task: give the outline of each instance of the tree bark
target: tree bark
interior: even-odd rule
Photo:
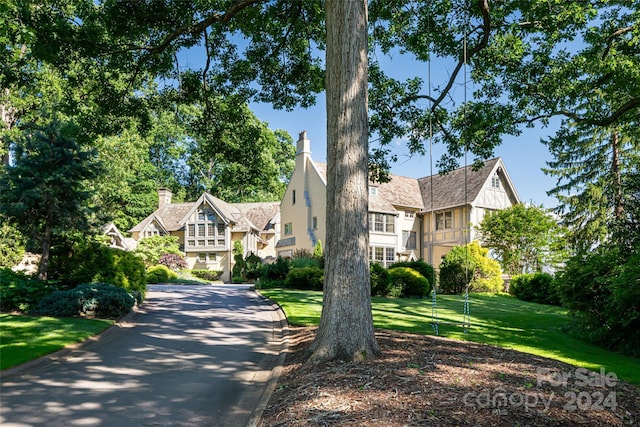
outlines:
[[[310,361],[314,363],[337,359],[344,360],[361,360],[378,355],[379,351],[375,338],[371,308],[368,250],[368,180],[367,41],[367,0],[327,0],[325,4],[327,36],[326,61],[327,133],[327,224],[325,278],[323,306],[319,329],[311,349]]]

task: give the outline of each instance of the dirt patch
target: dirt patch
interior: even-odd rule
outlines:
[[[640,418],[640,388],[616,380],[611,373],[604,376],[556,361],[497,347],[442,338],[381,330],[376,333],[382,356],[378,359],[361,363],[332,362],[316,366],[304,363],[305,352],[314,337],[315,328],[291,328],[289,353],[276,389],[262,417],[261,426],[470,426],[637,426]]]

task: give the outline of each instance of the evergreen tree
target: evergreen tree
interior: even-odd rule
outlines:
[[[46,280],[51,246],[55,236],[73,231],[87,231],[91,229],[92,210],[90,204],[92,193],[88,182],[99,174],[99,166],[95,158],[95,152],[83,149],[76,140],[66,135],[63,128],[55,123],[47,127],[26,132],[21,140],[16,143],[15,158],[13,164],[7,167],[0,179],[0,213],[7,217],[22,233],[35,241],[41,249],[41,258],[38,270],[38,277]]]

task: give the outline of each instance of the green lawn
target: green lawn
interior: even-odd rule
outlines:
[[[0,370],[8,368],[37,358],[61,349],[70,344],[76,343],[101,332],[113,324],[113,320],[68,318],[36,317],[15,315],[0,313]]]
[[[596,370],[603,368],[608,372],[615,372],[620,379],[640,385],[640,360],[635,358],[608,351],[568,335],[564,330],[570,321],[564,308],[524,302],[510,296],[486,294],[471,294],[470,299],[470,317],[471,327],[466,334],[460,324],[463,318],[463,296],[439,295],[437,299],[439,326],[440,336],[494,345],[558,360],[578,366]],[[375,327],[424,334],[434,334],[432,326],[432,303],[430,299],[394,299],[373,297],[372,302]],[[319,324],[323,294],[319,292],[272,289],[259,291],[264,295],[281,305],[291,325],[311,326]]]

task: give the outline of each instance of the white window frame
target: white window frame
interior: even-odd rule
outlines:
[[[293,234],[293,230],[292,223],[287,223],[285,224],[284,225],[284,235],[289,235]]]

